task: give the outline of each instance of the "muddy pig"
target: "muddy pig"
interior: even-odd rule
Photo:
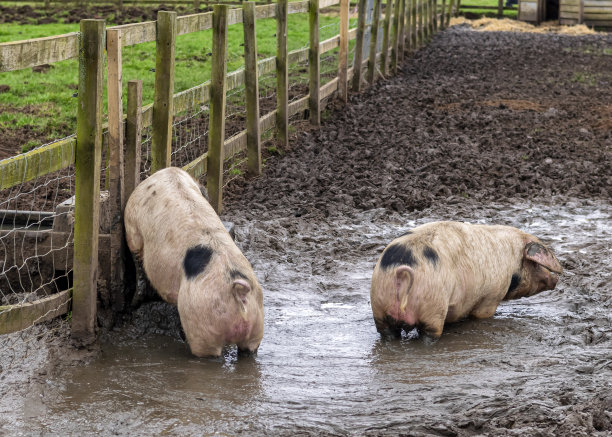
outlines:
[[[377,330],[384,335],[400,336],[402,329],[408,330],[417,327],[427,342],[440,338],[445,322],[453,322],[471,316],[478,318],[488,318],[493,316],[500,301],[532,295],[555,287],[562,268],[554,254],[535,237],[510,226],[490,226],[446,221],[429,223],[417,227],[391,242],[382,253],[373,272],[371,291],[371,304]]]
[[[125,225],[127,242],[132,253],[141,260],[146,274],[151,284],[165,301],[177,305],[181,323],[192,353],[197,356],[219,356],[225,344],[236,344],[240,352],[255,353],[262,339],[264,330],[263,293],[250,264],[231,238],[218,216],[202,194],[198,185],[189,174],[179,168],[167,168],[157,172],[138,185],[128,200],[125,210]]]

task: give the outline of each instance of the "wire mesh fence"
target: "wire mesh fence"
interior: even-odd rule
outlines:
[[[38,173],[43,175],[28,181],[0,190],[0,315],[12,310],[10,306],[27,304],[68,289],[72,284],[72,244],[74,213],[74,165],[70,165],[64,169],[44,175],[46,168],[38,168]],[[74,151],[66,152],[70,147],[39,152],[48,157],[43,157],[38,162],[51,162],[58,157],[57,150],[63,155],[58,158],[64,162],[74,162]],[[4,179],[11,172],[3,171],[0,175],[0,186],[13,185]],[[57,303],[58,307],[67,302]],[[71,156],[62,156],[68,152]]]
[[[184,166],[206,153],[208,146],[209,118],[209,107],[206,105],[200,105],[174,117],[173,124],[171,162],[172,166],[180,167]]]

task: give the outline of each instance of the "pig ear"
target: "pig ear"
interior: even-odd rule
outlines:
[[[543,245],[539,243],[535,242],[530,242],[525,246],[524,253],[525,258],[545,267],[550,270],[556,273],[560,273],[563,271],[562,267],[559,262],[549,249]]]
[[[246,295],[250,292],[251,288],[248,282],[242,279],[237,279],[233,281],[232,288],[233,292],[244,305],[246,302]]]

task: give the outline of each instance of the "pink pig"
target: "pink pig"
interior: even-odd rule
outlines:
[[[371,304],[377,330],[382,334],[401,335],[401,330],[416,327],[430,339],[437,339],[442,335],[444,322],[453,322],[471,316],[478,318],[488,318],[493,316],[500,301],[533,295],[555,287],[562,268],[554,254],[535,237],[510,226],[488,226],[446,221],[429,223],[417,227],[391,242],[383,252],[373,272],[371,291]]]
[[[250,264],[235,244],[216,213],[202,194],[198,185],[189,174],[179,168],[167,168],[157,172],[138,185],[128,200],[125,210],[125,226],[128,245],[133,254],[142,259],[144,270],[151,284],[165,301],[177,305],[182,326],[192,353],[197,356],[219,356],[225,344],[236,344],[241,352],[256,352],[262,339],[264,327],[263,293]]]

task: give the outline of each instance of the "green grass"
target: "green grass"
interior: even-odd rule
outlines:
[[[497,17],[497,9],[467,9],[463,8],[464,4],[468,6],[477,6],[498,7],[498,0],[461,0],[461,6],[460,11],[463,15],[467,12],[472,14],[490,17]],[[515,10],[503,10],[503,17],[506,18],[516,19],[518,12],[518,6],[514,5]],[[504,0],[504,6],[506,1]],[[448,6],[448,0],[447,3]]]
[[[53,138],[59,138],[76,130],[77,89],[78,85],[78,61],[74,59],[53,64],[47,72],[37,73],[30,69],[13,72],[0,73],[0,86],[7,85],[10,90],[0,93],[0,127],[17,127],[29,125]],[[177,36],[174,93],[185,90],[209,80],[211,65],[212,30]],[[127,96],[127,84],[129,80],[138,79],[143,81],[143,106],[153,102],[155,71],[155,42],[123,48],[122,54],[124,95]],[[0,27],[0,42],[14,41],[55,35],[78,31],[79,24],[54,24],[32,25],[4,24]],[[308,46],[309,37],[308,14],[291,14],[289,18],[288,46],[290,51]],[[257,21],[258,50],[260,59],[276,55],[276,21],[271,19]],[[228,73],[244,66],[243,30],[240,24],[229,27],[228,56]],[[320,15],[321,41],[338,34],[339,16]],[[106,94],[103,107],[106,113]],[[124,110],[127,103],[124,97]]]

